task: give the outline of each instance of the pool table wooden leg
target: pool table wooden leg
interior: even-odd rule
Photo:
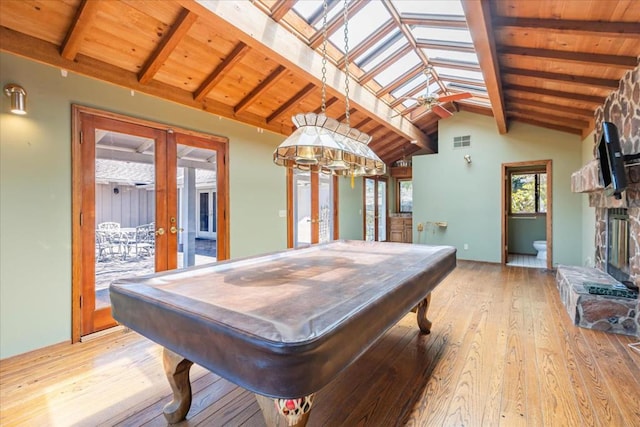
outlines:
[[[314,396],[314,394],[296,399],[277,399],[266,397],[258,394],[254,394],[258,403],[262,411],[265,420],[268,427],[302,427],[306,426],[309,416]]]
[[[419,304],[417,310],[417,321],[420,329],[423,333],[428,334],[430,333],[432,322],[427,319],[427,312],[429,307],[431,296],[430,292]]]
[[[189,376],[189,372],[193,362],[190,361],[166,348],[163,348],[163,363],[165,372],[173,393],[173,400],[165,406],[163,410],[166,420],[171,424],[177,423],[185,419],[191,405],[192,397],[191,386]]]

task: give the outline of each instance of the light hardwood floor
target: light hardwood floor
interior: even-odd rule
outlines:
[[[310,426],[569,426],[640,426],[640,354],[627,345],[639,339],[578,328],[572,324],[559,299],[553,274],[542,270],[460,261],[458,268],[435,290],[429,315],[434,324],[431,335],[420,335],[413,313],[406,316],[367,352],[318,394],[309,421]],[[161,411],[171,393],[161,365],[159,347],[133,332],[117,332],[82,344],[57,346],[2,361],[0,365],[0,425],[67,426],[111,426],[166,425]],[[194,401],[184,426],[265,426],[254,395],[194,365],[192,372]]]

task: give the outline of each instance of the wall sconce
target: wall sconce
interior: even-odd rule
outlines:
[[[468,163],[466,164],[471,164],[472,162],[471,156],[469,154],[465,154],[467,155],[464,155],[464,160]]]
[[[21,86],[14,84],[6,84],[4,88],[5,93],[11,100],[11,105],[10,109],[12,113],[22,115],[26,114],[26,92]]]

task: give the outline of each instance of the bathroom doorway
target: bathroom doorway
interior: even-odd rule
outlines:
[[[552,160],[547,160],[510,163],[502,163],[502,255],[501,260],[502,264],[527,267],[553,269],[552,218]]]

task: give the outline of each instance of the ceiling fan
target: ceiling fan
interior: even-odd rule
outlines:
[[[468,92],[457,93],[438,97],[430,94],[429,75],[432,71],[432,67],[430,66],[424,71],[427,78],[426,94],[415,97],[402,97],[399,99],[406,99],[415,100],[416,104],[391,117],[394,117],[401,114],[405,114],[419,107],[425,107],[427,111],[432,111],[442,118],[452,117],[453,113],[443,107],[442,104],[449,102],[472,97],[472,94]]]

